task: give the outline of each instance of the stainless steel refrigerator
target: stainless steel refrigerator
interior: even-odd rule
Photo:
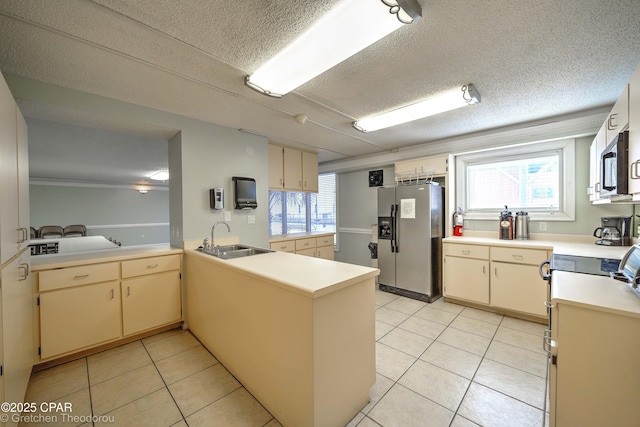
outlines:
[[[380,270],[379,285],[381,290],[398,294],[428,302],[432,302],[441,296],[442,280],[442,240],[444,228],[443,207],[443,188],[433,183],[378,189],[378,266]]]

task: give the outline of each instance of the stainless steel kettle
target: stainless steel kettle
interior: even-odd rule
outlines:
[[[529,240],[529,228],[530,218],[527,212],[521,211],[516,213],[515,226],[515,235],[517,240]]]

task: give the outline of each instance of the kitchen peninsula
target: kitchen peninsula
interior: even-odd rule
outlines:
[[[241,258],[225,260],[194,250],[185,250],[185,263],[187,278],[187,320],[189,329],[283,425],[308,426],[331,426],[346,425],[369,400],[369,391],[375,382],[375,282],[377,269],[283,252],[273,252]]]

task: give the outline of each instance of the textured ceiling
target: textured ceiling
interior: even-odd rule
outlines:
[[[502,128],[607,107],[615,101],[640,59],[640,0],[486,0],[421,0],[424,18],[400,29],[280,99],[267,98],[243,86],[243,78],[295,38],[332,7],[339,0],[264,0],[258,1],[176,0],[1,0],[0,11],[0,71],[6,73],[195,118],[268,136],[272,140],[317,149],[321,162],[338,161]],[[352,120],[384,111],[472,82],[483,96],[481,104],[364,135],[351,127]],[[82,112],[56,111],[49,106],[21,105],[29,117],[163,138],[175,130],[141,128],[133,122],[116,124],[113,119],[82,116]],[[310,118],[302,127],[292,117],[303,113]],[[372,7],[382,7],[380,1],[372,0]]]

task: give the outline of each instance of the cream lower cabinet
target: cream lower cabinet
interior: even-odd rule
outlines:
[[[2,368],[2,375],[0,375],[0,396],[2,402],[23,402],[33,364],[34,347],[33,342],[33,310],[35,299],[35,293],[33,275],[29,273],[29,252],[25,251],[20,256],[13,259],[1,269],[0,284],[0,364]]]
[[[319,258],[331,260],[334,260],[334,235],[326,236],[316,238],[316,257]]]
[[[444,254],[443,263],[444,267],[443,276],[445,297],[450,297],[483,304],[489,304],[489,248],[485,246],[454,244],[444,244]]]
[[[547,250],[512,247],[500,247],[451,243],[445,242],[443,246],[444,257],[443,262],[444,270],[443,283],[444,297],[475,303],[541,318],[547,316],[547,309],[544,304],[547,299],[547,284],[541,279],[538,271],[540,263],[549,258],[550,254]]]
[[[318,237],[308,237],[308,236],[283,240],[280,240],[270,243],[270,249],[278,251],[290,252],[295,254],[331,260],[334,260],[334,234],[330,234]]]
[[[42,359],[77,351],[119,338],[121,334],[121,314],[120,285],[118,280],[57,290],[40,294],[40,317],[41,355]]]
[[[132,335],[182,321],[181,284],[181,256],[176,254],[150,257],[45,270],[38,272],[40,327],[40,360],[46,360],[85,350]]]
[[[490,304],[495,307],[503,308],[537,316],[547,316],[547,309],[544,303],[547,299],[547,283],[541,279],[538,266],[550,256],[546,250],[496,247],[491,247],[491,272],[490,285],[491,289]]]
[[[179,255],[170,255],[122,262],[122,275],[123,279],[121,284],[122,300],[123,334],[126,336],[180,321],[182,316],[181,301],[180,260]]]
[[[605,310],[592,309],[579,303],[575,304],[552,300],[552,338],[551,355],[549,393],[550,411],[548,424],[552,427],[599,426],[638,426],[640,422],[640,365],[638,361],[640,354],[640,318],[623,315]],[[629,292],[629,298],[637,298]]]

